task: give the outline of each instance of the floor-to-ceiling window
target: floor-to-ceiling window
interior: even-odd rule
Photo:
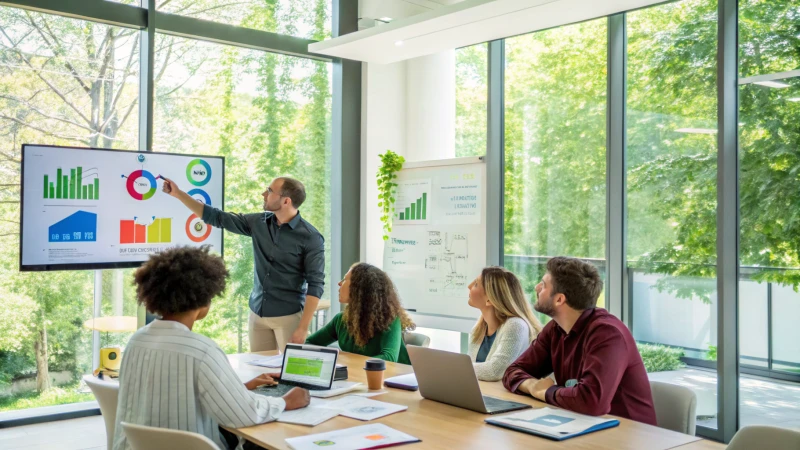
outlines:
[[[472,156],[482,156],[486,154],[488,85],[487,61],[488,57],[488,43],[455,49],[456,59],[455,65],[456,79],[455,87],[456,98],[455,157]]]
[[[261,211],[263,200],[261,195],[275,176],[290,176],[298,179],[306,185],[307,199],[300,209],[301,214],[324,235],[326,243],[326,285],[324,298],[328,299],[333,285],[330,279],[330,116],[331,112],[330,63],[202,42],[157,34],[154,134],[154,151],[217,155],[226,157],[225,188],[225,210],[244,213]],[[228,352],[248,351],[247,320],[249,313],[247,300],[253,285],[253,249],[250,237],[226,233],[224,246],[226,263],[231,273],[230,285],[223,297],[216,300],[207,319],[198,324],[198,331],[213,338]]]
[[[98,3],[100,16],[82,20],[13,7],[0,7],[0,131],[4,138],[0,151],[0,244],[4,249],[0,263],[0,307],[4,312],[0,317],[0,421],[21,417],[9,413],[37,407],[94,400],[79,378],[96,367],[99,347],[125,345],[132,332],[92,332],[111,325],[136,328],[138,309],[130,269],[118,270],[23,273],[18,272],[20,151],[23,143],[223,155],[226,159],[225,209],[247,212],[260,210],[260,194],[274,175],[295,176],[305,183],[309,195],[300,212],[326,236],[326,273],[330,270],[331,136],[331,62],[268,52],[300,52],[291,35],[316,41],[331,37],[331,0],[244,2],[157,0],[157,11],[181,16],[180,27],[190,21],[193,38],[177,37],[171,27],[178,18],[165,16],[157,32],[153,51],[154,128],[140,127],[141,79],[140,64],[149,54],[142,48],[143,15],[133,14],[142,3],[138,0],[117,0],[110,11],[97,0],[85,0]],[[227,233],[224,256],[231,271],[231,283],[223,298],[215,300],[213,312],[196,330],[214,338],[228,352],[247,351],[247,300],[252,284],[252,247],[243,238]],[[154,149],[139,148],[143,137],[154,134]],[[212,44],[201,40],[207,34],[232,45]],[[281,40],[270,40],[274,35],[253,36],[264,31],[281,34]],[[129,28],[104,24],[103,20],[128,23]],[[220,29],[207,21],[237,26]],[[331,283],[327,277],[325,298],[329,298]],[[264,47],[262,41],[278,47]]]
[[[125,149],[136,148],[138,139],[139,35],[136,30],[0,6],[0,133],[2,137],[0,161],[0,244],[1,250],[0,317],[0,411],[5,411],[92,400],[91,394],[79,386],[80,376],[93,370],[93,333],[84,322],[100,316],[126,316],[136,318],[136,307],[122,271],[106,271],[101,277],[102,292],[96,305],[94,295],[95,275],[92,271],[32,273],[19,273],[20,160],[22,143]],[[131,333],[104,333],[97,336],[101,346],[121,344]]]
[[[717,5],[716,0],[684,0],[627,14],[627,147],[626,151],[627,213],[627,268],[632,316],[630,322],[634,336],[641,345],[650,378],[690,386],[697,395],[698,425],[716,427],[717,401],[715,354],[717,342],[716,242],[717,232],[717,95],[716,91]],[[702,367],[686,367],[681,356],[706,361]]]
[[[770,425],[800,428],[800,339],[797,321],[800,316],[800,215],[800,62],[800,0],[741,0],[739,4],[739,100],[740,258],[741,272],[739,297],[740,395],[740,425]]]
[[[606,226],[606,100],[607,22],[605,18],[507,39],[505,43],[505,140],[504,265],[521,277],[526,294],[534,296],[534,287],[542,278],[547,258],[560,255],[583,258],[597,265],[604,277]],[[605,303],[601,294],[600,305]]]

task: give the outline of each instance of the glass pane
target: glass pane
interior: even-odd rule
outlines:
[[[506,40],[505,117],[505,266],[521,277],[526,293],[531,294],[544,273],[546,261],[551,257],[560,255],[584,258],[596,264],[605,280],[606,168],[606,63],[607,45],[606,18],[517,37]],[[605,307],[602,293],[598,305]]]
[[[14,410],[93,400],[91,393],[80,385],[80,377],[94,370],[92,333],[84,324],[93,317],[94,273],[89,271],[19,273],[19,178],[21,144],[26,143],[127,149],[136,147],[138,130],[138,31],[6,7],[0,7],[0,50],[2,54],[0,65],[0,129],[1,136],[0,185],[2,192],[0,231],[0,269],[3,281],[0,285],[0,392],[0,411]],[[109,336],[108,342],[124,344],[125,336]]]
[[[320,41],[331,37],[331,0],[161,0],[157,0],[156,8],[162,12],[181,15],[270,32],[312,39]]]
[[[800,331],[796,325],[800,314],[800,258],[797,245],[800,229],[796,213],[800,198],[800,161],[797,150],[800,144],[800,77],[786,77],[779,73],[800,68],[800,55],[797,50],[800,3],[795,0],[779,0],[769,1],[744,0],[739,3],[739,70],[742,81],[739,91],[740,172],[740,244],[741,284],[752,286],[748,290],[740,289],[739,299],[740,335],[740,425],[772,425],[800,428],[800,417],[797,406],[800,402]],[[758,353],[754,355],[754,342],[758,343]]]
[[[650,379],[678,384],[691,388],[697,394],[697,426],[716,428],[717,404],[716,343],[717,329],[716,260],[716,167],[717,157],[716,134],[717,107],[716,88],[717,3],[713,0],[687,0],[633,12],[627,15],[628,38],[627,109],[627,250],[629,290],[632,307],[632,332],[638,342]]]
[[[455,141],[456,151],[456,157],[475,156],[481,156],[486,154],[488,91],[488,44],[484,43],[468,47],[456,49],[456,137]]]
[[[154,147],[156,151],[218,155],[226,157],[225,184],[225,210],[244,213],[264,211],[262,193],[274,177],[284,175],[300,179],[306,186],[307,198],[301,209],[303,217],[318,229],[326,241],[326,281],[324,299],[329,300],[333,285],[330,279],[330,215],[331,63],[322,62],[167,36],[158,34],[156,38],[156,65]],[[224,255],[231,276],[225,296],[214,300],[209,316],[197,324],[196,330],[211,337],[228,353],[248,351],[247,328],[248,300],[253,284],[253,251],[251,238],[225,232]]]

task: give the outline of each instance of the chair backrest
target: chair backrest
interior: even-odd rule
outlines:
[[[726,450],[748,450],[752,449],[765,450],[773,450],[800,449],[800,431],[784,428],[769,426],[754,425],[741,428],[734,436]]]
[[[686,387],[668,383],[650,380],[650,385],[656,414],[657,422],[659,427],[691,435],[695,435],[696,427],[696,413],[697,399],[695,393],[690,389]]]
[[[216,444],[205,436],[199,434],[186,431],[138,425],[122,422],[121,426],[127,438],[130,447],[135,450],[221,450]]]
[[[91,390],[99,405],[105,424],[107,436],[107,443],[108,449],[113,448],[113,444],[118,398],[119,386],[117,382],[102,381],[95,378],[87,376],[84,380]]]
[[[408,332],[403,333],[403,340],[406,345],[413,345],[423,347],[429,347],[431,341],[430,337],[420,333]]]

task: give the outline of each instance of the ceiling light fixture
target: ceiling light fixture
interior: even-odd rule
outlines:
[[[393,20],[392,18],[388,17],[383,17],[376,19],[383,22],[387,22],[387,23]]]
[[[694,134],[716,134],[717,130],[713,129],[695,128],[680,128],[675,130],[676,132]]]
[[[401,40],[395,42],[395,45],[399,47],[403,45],[403,41]]]
[[[762,81],[760,82],[756,82],[752,83],[755,84],[767,87],[774,88],[787,88],[791,85],[784,83],[772,81]]]

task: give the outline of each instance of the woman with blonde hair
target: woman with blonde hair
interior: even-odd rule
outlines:
[[[415,326],[402,307],[395,287],[389,276],[379,268],[366,263],[355,263],[339,283],[339,302],[348,305],[344,312],[338,314],[321,329],[308,337],[305,343],[325,346],[337,341],[341,350],[394,362],[410,364],[402,335],[403,331],[412,330]]]
[[[481,311],[481,315],[472,331],[469,346],[469,351],[478,379],[484,381],[500,381],[508,366],[516,360],[528,347],[542,329],[542,325],[535,317],[525,296],[519,279],[510,271],[502,267],[485,267],[481,273],[469,286],[469,305]]]

